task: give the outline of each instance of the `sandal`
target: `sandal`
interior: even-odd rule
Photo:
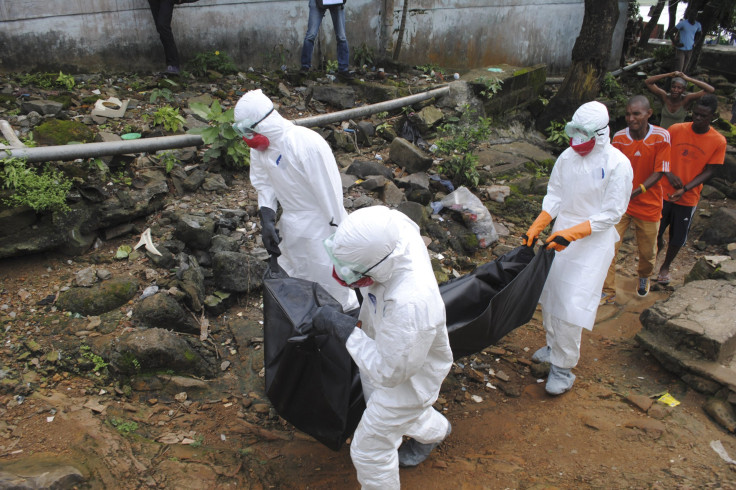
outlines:
[[[663,275],[660,274],[657,278],[657,283],[664,286],[668,285],[670,282],[670,276],[669,274]]]

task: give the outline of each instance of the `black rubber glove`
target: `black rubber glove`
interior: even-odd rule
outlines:
[[[261,220],[262,238],[264,246],[270,255],[278,257],[281,253],[278,245],[281,240],[278,233],[278,229],[276,229],[276,211],[266,207],[261,207],[259,210],[259,215]]]
[[[330,306],[320,306],[313,317],[312,322],[313,331],[317,333],[326,334],[330,335],[338,339],[344,344],[346,343],[348,338],[352,333],[356,326],[356,322],[355,318],[345,314]]]

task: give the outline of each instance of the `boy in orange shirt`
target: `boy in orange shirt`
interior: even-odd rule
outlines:
[[[657,239],[658,251],[664,247],[664,230],[669,226],[669,242],[664,261],[659,271],[658,282],[662,284],[668,284],[670,280],[670,266],[680,249],[685,244],[694,212],[699,200],[703,182],[709,179],[717,166],[724,163],[726,144],[726,139],[709,125],[717,112],[717,97],[708,93],[698,101],[692,112],[693,123],[675,124],[669,128],[671,145],[671,178],[662,182],[664,200],[661,223]]]
[[[625,113],[627,128],[616,133],[613,138],[612,145],[623,153],[630,161],[633,171],[633,186],[627,210],[615,227],[620,237],[615,246],[615,253],[603,286],[601,304],[612,304],[615,300],[615,270],[616,256],[625,232],[630,224],[634,225],[639,254],[637,294],[642,298],[648,294],[650,286],[650,277],[654,270],[656,259],[656,243],[662,207],[662,190],[659,180],[665,172],[669,172],[670,148],[670,138],[667,130],[647,123],[653,112],[648,99],[640,94],[629,99]]]

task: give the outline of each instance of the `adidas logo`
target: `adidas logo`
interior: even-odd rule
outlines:
[[[641,156],[641,153],[637,150],[634,155],[635,156]]]

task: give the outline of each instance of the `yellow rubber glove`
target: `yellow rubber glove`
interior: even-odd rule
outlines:
[[[559,252],[563,250],[572,242],[578,239],[588,236],[592,233],[590,221],[586,221],[572,227],[555,232],[546,240],[547,248],[552,248]],[[568,243],[562,244],[553,241],[558,236]]]
[[[523,244],[530,247],[534,245],[539,235],[549,224],[552,220],[552,217],[546,211],[542,211],[533,223],[529,228],[525,235],[522,236]]]

